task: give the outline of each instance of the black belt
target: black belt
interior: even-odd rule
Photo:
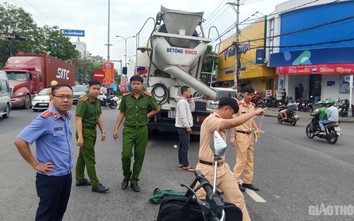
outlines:
[[[207,165],[213,166],[214,164],[214,162],[210,162],[201,160],[199,160],[199,164],[200,163]],[[218,166],[221,166],[223,163],[224,162],[218,162]]]
[[[251,131],[247,132],[247,131],[236,130],[237,132],[245,134],[251,134],[253,132]]]
[[[96,124],[95,126],[93,125],[83,125],[83,128],[92,129],[96,129]]]

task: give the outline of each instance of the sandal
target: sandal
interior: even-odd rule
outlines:
[[[183,168],[185,166],[182,164],[178,164],[178,168]]]
[[[191,166],[185,166],[187,167],[182,167],[183,169],[189,172],[193,172],[196,170]]]

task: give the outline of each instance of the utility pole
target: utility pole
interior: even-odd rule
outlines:
[[[112,44],[110,44],[110,0],[108,0],[108,29],[107,44],[104,45],[107,45],[107,60],[109,63],[110,59],[110,46],[112,46]]]
[[[236,13],[236,18],[235,27],[236,29],[234,47],[235,45],[235,55],[234,80],[234,86],[237,93],[238,80],[238,76],[240,63],[239,52],[239,12],[240,0],[235,0],[235,2],[228,2],[227,4],[231,5],[234,10]]]

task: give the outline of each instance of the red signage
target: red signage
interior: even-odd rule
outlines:
[[[105,77],[105,73],[102,69],[98,69],[94,71],[93,74],[93,79],[97,80],[98,81],[102,81]]]
[[[105,73],[105,77],[102,82],[102,83],[107,85],[108,84],[113,84],[114,82],[114,63],[107,62],[103,62],[103,68],[102,68]]]
[[[276,74],[279,75],[293,75],[314,74],[345,74],[347,75],[354,74],[354,64],[319,64],[315,65],[308,65],[288,66],[276,67]]]

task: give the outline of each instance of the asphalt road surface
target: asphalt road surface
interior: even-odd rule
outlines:
[[[336,145],[330,145],[324,140],[307,138],[305,134],[306,121],[301,119],[295,127],[278,124],[276,118],[270,117],[257,118],[258,125],[262,120],[261,137],[255,145],[255,175],[254,184],[261,189],[257,192],[249,191],[244,193],[248,209],[252,220],[263,221],[322,220],[353,220],[354,193],[353,189],[354,177],[354,150],[353,139],[354,123],[341,123],[342,135]],[[126,191],[121,190],[120,185],[122,175],[120,155],[121,151],[121,140],[113,141],[112,132],[118,112],[117,110],[103,109],[103,118],[107,134],[107,140],[103,143],[99,141],[96,144],[96,166],[98,177],[102,184],[110,188],[109,194],[92,193],[90,187],[76,187],[74,181],[68,207],[64,219],[68,221],[77,220],[94,221],[127,220],[156,220],[159,206],[152,204],[147,200],[152,196],[154,188],[186,191],[179,183],[191,184],[194,174],[177,168],[177,150],[173,147],[178,143],[178,138],[175,134],[155,133],[150,136],[143,169],[140,178],[141,193],[135,193],[129,187]],[[34,220],[35,212],[38,205],[38,199],[35,189],[35,171],[22,159],[13,143],[14,138],[33,118],[38,113],[34,113],[30,110],[13,110],[9,119],[0,119],[0,152],[1,156],[0,165],[0,219],[5,221]],[[194,166],[197,162],[198,142],[192,142],[189,153],[190,162]],[[235,150],[231,147],[227,150],[226,159],[232,169],[235,164]],[[73,139],[75,159],[78,153],[78,149]],[[343,208],[342,215],[335,213],[335,208]],[[74,117],[71,123],[75,129]],[[34,144],[32,150],[33,154],[35,150]]]

